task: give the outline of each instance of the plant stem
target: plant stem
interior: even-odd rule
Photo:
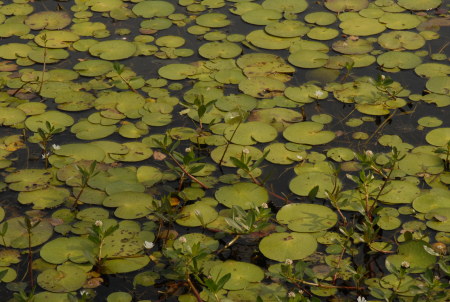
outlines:
[[[168,155],[182,171],[185,175],[187,175],[190,179],[199,184],[202,188],[207,189],[209,189],[209,187],[203,183],[194,176],[189,173],[182,164],[178,162],[174,156],[169,152],[168,151]]]
[[[216,254],[220,254],[221,253],[226,249],[228,248],[236,242],[241,236],[239,233],[238,235],[237,235],[229,242],[222,248],[220,250],[216,251]]]
[[[200,296],[199,293],[193,284],[189,276],[189,274],[187,274],[186,279],[193,293],[197,300],[197,302],[203,302],[203,301]]]

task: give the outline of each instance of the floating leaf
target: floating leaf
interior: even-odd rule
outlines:
[[[308,232],[316,232],[329,229],[335,225],[337,221],[337,214],[335,213],[329,208],[325,206],[312,204],[289,204],[282,207],[278,212],[276,216],[277,221],[283,224],[286,224],[290,230],[303,233]]]
[[[267,236],[262,239],[259,244],[259,249],[264,256],[275,261],[283,262],[288,259],[293,260],[297,260],[305,258],[315,252],[317,248],[317,241],[310,234],[291,232],[293,233],[274,233]]]
[[[221,203],[230,208],[235,205],[239,206],[245,210],[260,206],[264,203],[268,201],[268,193],[264,188],[257,185],[253,183],[247,183],[243,182],[228,186],[224,186],[218,189],[215,194],[216,199]]]

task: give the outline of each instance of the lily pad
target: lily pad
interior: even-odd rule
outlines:
[[[404,243],[399,246],[397,255],[391,255],[386,258],[386,262],[396,267],[398,271],[401,267],[404,261],[408,262],[410,266],[409,268],[409,272],[414,273],[419,273],[423,272],[428,268],[434,265],[436,261],[436,256],[430,255],[424,248],[424,246],[429,247],[428,243],[424,241],[420,240],[412,240]],[[386,266],[389,268],[389,265]]]
[[[321,172],[312,171],[310,172],[303,172],[301,173],[290,181],[289,186],[290,190],[294,193],[301,196],[308,196],[311,191],[317,186],[319,187],[317,194],[318,198],[326,198],[326,191],[332,192],[334,188],[335,184],[335,180],[333,176],[329,174]],[[337,180],[338,184],[340,182]]]
[[[175,8],[171,2],[165,1],[143,1],[136,4],[132,9],[133,13],[137,15],[145,18],[160,17],[165,17],[175,12]]]
[[[256,283],[261,281],[264,277],[264,273],[262,269],[255,265],[250,263],[234,261],[235,260],[228,260],[212,267],[209,273],[212,277],[213,280],[218,280],[227,274],[231,274],[231,278],[224,284],[223,288],[229,290],[236,290],[243,289],[252,283]]]
[[[253,183],[243,182],[228,186],[224,186],[218,189],[215,194],[216,199],[221,203],[230,208],[235,205],[239,206],[245,210],[261,206],[261,204],[266,203],[269,198],[266,189]]]
[[[259,244],[259,249],[264,256],[275,261],[283,262],[288,259],[293,260],[300,260],[314,253],[317,248],[317,240],[310,234],[291,232],[293,233],[274,233],[267,236],[262,239]]]
[[[9,184],[9,189],[16,191],[33,191],[46,188],[49,184],[53,176],[51,172],[47,170],[41,169],[23,169],[10,174],[5,177],[5,182]]]
[[[72,20],[70,15],[64,11],[41,11],[28,16],[25,20],[25,24],[29,26],[33,30],[45,29],[50,30],[58,30],[62,29],[70,24]]]
[[[450,128],[438,128],[430,131],[426,136],[426,138],[427,142],[435,146],[446,146],[450,140]]]
[[[36,190],[28,192],[20,192],[18,197],[18,201],[22,204],[33,204],[33,209],[39,209],[52,208],[57,206],[65,202],[70,195],[70,193],[67,189],[63,188],[55,187],[49,187],[40,190]]]
[[[99,42],[93,45],[89,49],[89,53],[94,56],[99,57],[102,59],[112,61],[125,59],[133,56],[136,51],[136,46],[132,43],[127,41],[121,40],[111,40],[109,41],[105,41]],[[155,2],[153,1],[144,1],[147,2]]]
[[[153,198],[148,194],[136,192],[129,192],[126,191],[113,194],[103,200],[103,205],[107,207],[115,207],[117,208],[114,213],[116,217],[124,219],[135,219],[143,217],[147,215],[152,212],[152,202]]]
[[[41,258],[50,263],[57,264],[62,264],[68,260],[74,263],[85,263],[89,262],[89,258],[85,256],[94,252],[96,246],[93,242],[86,238],[80,237],[61,237],[51,241],[47,243],[41,248],[40,253]]]
[[[3,238],[4,242],[0,240],[0,244],[3,245],[6,243],[6,247],[10,246],[14,248],[24,249],[29,247],[28,236],[28,232],[26,228],[25,221],[24,217],[16,217],[8,220],[0,224],[0,228],[1,230],[6,222],[8,225],[7,231]],[[31,236],[31,243],[30,247],[38,246],[47,241],[52,236],[53,232],[53,228],[48,221],[43,220],[32,229]]]
[[[312,50],[300,50],[293,53],[288,57],[288,61],[292,64],[298,67],[305,68],[317,68],[325,65],[328,61],[329,56],[323,52]]]
[[[48,269],[39,274],[37,278],[37,282],[39,286],[49,291],[58,293],[63,292],[69,292],[77,290],[82,287],[85,282],[87,278],[86,272],[78,266],[70,264],[63,264],[54,269]]]
[[[284,206],[279,210],[276,216],[277,221],[283,224],[287,224],[288,228],[293,231],[304,233],[311,232],[317,232],[329,229],[335,225],[337,221],[337,214],[329,208],[325,206],[312,204],[296,204],[292,203]]]
[[[319,123],[307,121],[294,124],[288,127],[284,130],[283,135],[286,139],[292,142],[301,144],[318,145],[325,144],[331,141],[335,138],[335,134],[330,131],[322,131],[324,125]]]

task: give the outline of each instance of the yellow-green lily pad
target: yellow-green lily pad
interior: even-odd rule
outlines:
[[[300,260],[314,253],[317,248],[317,241],[312,235],[305,233],[299,233],[294,232],[290,233],[274,233],[267,236],[262,239],[259,244],[259,249],[264,256],[275,261],[284,262],[288,259],[293,260]]]

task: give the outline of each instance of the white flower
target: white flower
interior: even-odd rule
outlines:
[[[285,262],[286,265],[292,265],[293,263],[294,262],[290,259],[286,259]]]
[[[314,92],[314,96],[317,98],[319,98],[323,96],[324,94],[324,92],[320,90],[318,90]]]
[[[410,263],[407,261],[403,261],[401,264],[402,267],[405,268],[409,268],[410,267]]]
[[[288,297],[293,298],[296,296],[294,292],[292,292],[292,291],[288,293]]]
[[[154,243],[153,242],[145,241],[144,240],[144,244],[143,244],[146,250],[147,249],[152,249],[154,247]]]
[[[371,157],[375,154],[370,150],[367,150],[366,152],[365,150],[365,154],[369,157]]]
[[[94,226],[101,227],[103,226],[103,222],[101,220],[97,220],[97,222],[96,220],[94,224],[96,225]]]
[[[267,209],[268,208],[268,204],[266,203],[262,203],[261,206],[262,208]]]
[[[178,240],[182,243],[186,243],[187,241],[187,239],[183,236],[181,236]]]
[[[49,152],[45,153],[42,154],[42,159],[46,159],[52,154]]]
[[[385,80],[386,76],[385,78],[385,75],[381,75],[381,79],[384,80]]]
[[[300,295],[303,295],[304,291],[302,290],[300,290],[298,291]]]
[[[189,153],[190,152],[193,150],[189,147],[185,149],[185,152]]]
[[[297,155],[296,158],[301,161],[302,159],[303,161],[303,157],[301,155]]]
[[[52,146],[53,150],[60,150],[61,148],[61,146],[54,144]]]
[[[357,302],[367,302],[367,300],[363,297],[359,296],[357,299]]]
[[[250,152],[250,150],[246,148],[245,147],[242,151],[242,153],[247,154],[251,153]]]
[[[80,294],[83,298],[83,296],[88,294],[88,291],[84,289],[82,289],[80,290]]]

